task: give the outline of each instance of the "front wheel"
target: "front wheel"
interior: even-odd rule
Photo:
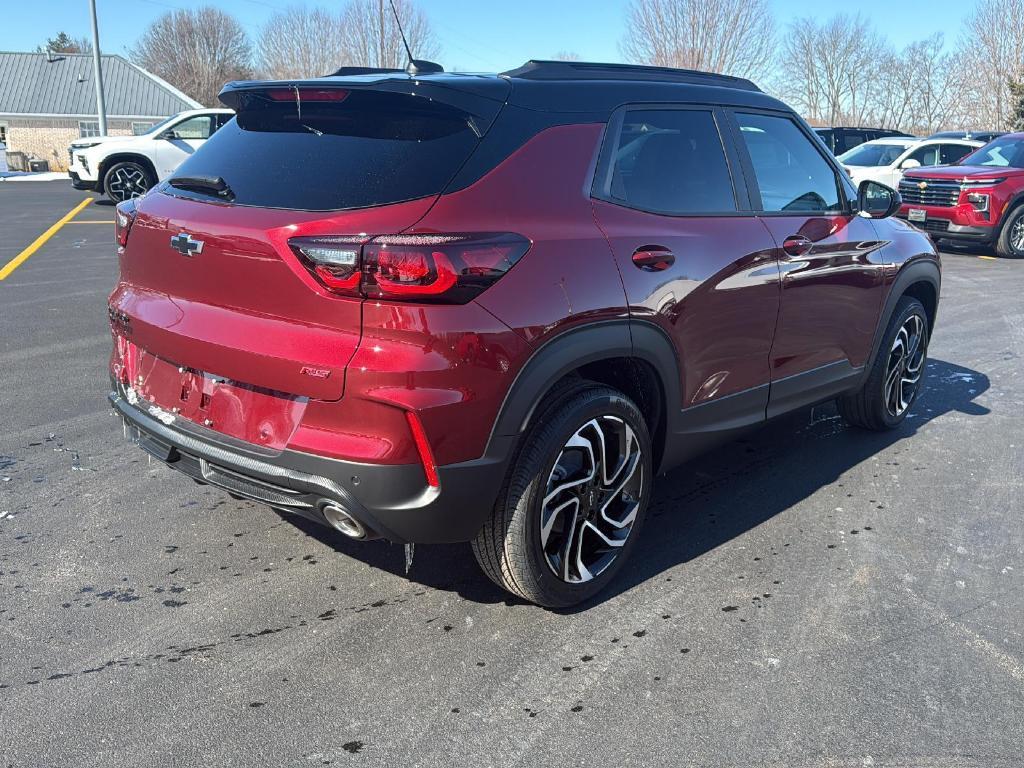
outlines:
[[[847,422],[855,426],[876,431],[893,429],[902,423],[918,395],[922,386],[930,334],[928,316],[921,302],[905,295],[898,302],[864,385],[856,392],[838,399],[838,410]]]
[[[1024,205],[1020,205],[1010,212],[1001,229],[995,244],[995,251],[998,256],[1005,258],[1024,258]]]
[[[118,203],[144,195],[154,183],[153,179],[148,169],[139,163],[132,161],[125,161],[114,165],[104,174],[103,188],[106,195],[114,202]]]
[[[643,415],[631,400],[615,389],[595,384],[582,383],[553,398],[553,402],[538,413],[526,435],[490,518],[473,541],[473,551],[484,572],[499,586],[534,603],[551,608],[566,607],[584,601],[606,587],[630,554],[646,512],[653,480],[651,439]]]

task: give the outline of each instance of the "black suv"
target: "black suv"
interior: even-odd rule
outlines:
[[[912,135],[901,131],[887,129],[855,127],[831,127],[827,128],[815,128],[815,132],[820,136],[828,148],[837,156],[865,142],[881,138],[902,137],[908,137]]]

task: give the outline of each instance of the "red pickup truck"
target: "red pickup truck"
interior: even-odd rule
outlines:
[[[907,171],[898,186],[903,202],[898,215],[931,234],[935,238],[993,246],[999,257],[1024,258],[1024,132],[1002,136],[966,156],[955,165],[921,168]]]

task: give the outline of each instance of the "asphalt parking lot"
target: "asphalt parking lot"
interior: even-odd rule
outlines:
[[[94,200],[0,284],[0,766],[440,765],[899,766],[918,768],[1020,767],[1024,736],[1024,264],[960,252],[945,255],[943,295],[924,392],[902,429],[884,436],[847,429],[829,405],[789,417],[661,479],[643,539],[612,593],[576,612],[557,613],[510,601],[479,573],[468,546],[419,547],[407,576],[403,548],[380,542],[356,544],[328,531],[192,483],[127,444],[106,403],[108,335],[105,303],[116,269],[111,207]],[[0,268],[87,196],[60,182],[0,183]]]

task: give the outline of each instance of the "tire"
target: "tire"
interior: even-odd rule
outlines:
[[[486,575],[499,586],[531,602],[549,608],[564,608],[589,599],[608,585],[633,549],[645,516],[653,482],[651,438],[642,414],[634,403],[617,389],[581,381],[546,397],[546,407],[536,415],[523,438],[492,513],[472,543],[473,553]],[[602,442],[606,446],[604,463],[599,455]],[[576,482],[590,475],[597,482]],[[614,470],[605,469],[605,463],[616,466]]]
[[[894,429],[902,423],[921,390],[927,359],[927,346],[930,339],[930,331],[927,314],[921,302],[914,298],[903,295],[897,304],[872,364],[868,377],[860,390],[837,400],[838,411],[850,425],[874,431],[884,431]]]
[[[1004,221],[994,247],[997,256],[1004,258],[1024,258],[1024,204],[1018,206],[1010,212]]]
[[[155,182],[151,172],[142,164],[131,160],[117,163],[109,168],[104,175],[102,188],[107,197],[116,203],[143,195]]]

